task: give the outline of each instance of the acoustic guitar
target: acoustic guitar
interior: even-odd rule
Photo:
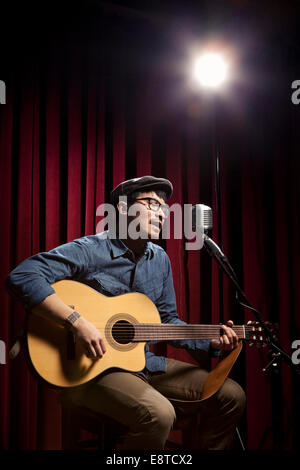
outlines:
[[[218,339],[221,333],[220,325],[192,325],[162,324],[159,313],[154,303],[146,295],[139,293],[128,293],[114,297],[106,297],[90,287],[78,282],[69,280],[56,281],[52,286],[56,293],[65,304],[70,305],[97,328],[101,331],[106,343],[106,352],[101,358],[95,359],[88,358],[80,346],[76,343],[74,335],[63,326],[57,323],[32,313],[29,315],[27,329],[27,341],[29,354],[32,364],[39,375],[49,383],[61,387],[69,387],[84,384],[110,368],[117,368],[133,372],[143,371],[145,364],[145,344],[149,341],[166,341],[178,339]],[[203,393],[205,397],[211,395],[221,386],[241,351],[243,342],[239,341],[238,346],[211,371],[209,380]],[[255,343],[266,344],[264,332],[256,322],[250,324],[233,327],[240,340],[249,340]]]

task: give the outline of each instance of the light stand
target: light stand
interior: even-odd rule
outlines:
[[[211,50],[201,55],[195,63],[195,77],[199,83],[209,91],[213,100],[213,141],[214,147],[213,151],[215,159],[215,181],[216,207],[218,223],[218,243],[223,250],[222,231],[221,202],[220,177],[220,162],[219,139],[218,125],[217,108],[217,90],[223,85],[227,78],[228,72],[228,65],[220,54],[219,54]],[[223,272],[220,267],[218,279],[219,283],[219,320],[222,324],[224,321],[223,290]]]
[[[213,148],[215,160],[214,159],[215,171],[215,185],[216,205],[216,209],[218,225],[218,244],[223,252],[222,227],[221,198],[220,175],[220,157],[219,134],[218,124],[217,107],[217,98],[215,95],[213,98],[213,140],[214,148]],[[220,323],[224,323],[224,307],[223,300],[224,302],[223,287],[223,269],[219,266],[218,278],[219,300],[219,319]]]

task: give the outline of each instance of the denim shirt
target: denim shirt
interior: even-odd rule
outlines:
[[[108,296],[114,296],[130,292],[139,292],[148,296],[154,303],[159,311],[162,323],[187,324],[178,318],[170,260],[166,252],[158,245],[147,241],[143,256],[136,260],[132,251],[118,238],[110,238],[108,231],[96,235],[86,236],[57,247],[48,252],[41,252],[25,260],[11,272],[7,279],[7,290],[22,303],[25,309],[29,310],[55,292],[50,284],[63,279],[72,279],[83,283]],[[168,342],[176,347],[184,348],[195,352],[199,349],[218,355],[216,351],[210,351],[210,340],[173,340]],[[166,359],[151,352],[147,344],[145,349],[146,359],[146,369],[150,372],[166,372]]]

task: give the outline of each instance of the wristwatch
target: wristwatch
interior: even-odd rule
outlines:
[[[81,316],[77,311],[73,311],[68,317],[66,317],[65,321],[65,325],[67,329],[71,329],[71,328],[77,319],[81,317]]]

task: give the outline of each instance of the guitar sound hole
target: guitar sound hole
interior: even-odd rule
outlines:
[[[112,335],[115,341],[119,343],[120,344],[126,344],[131,343],[134,337],[134,326],[130,323],[129,322],[124,320],[120,320],[115,323],[112,328]]]

